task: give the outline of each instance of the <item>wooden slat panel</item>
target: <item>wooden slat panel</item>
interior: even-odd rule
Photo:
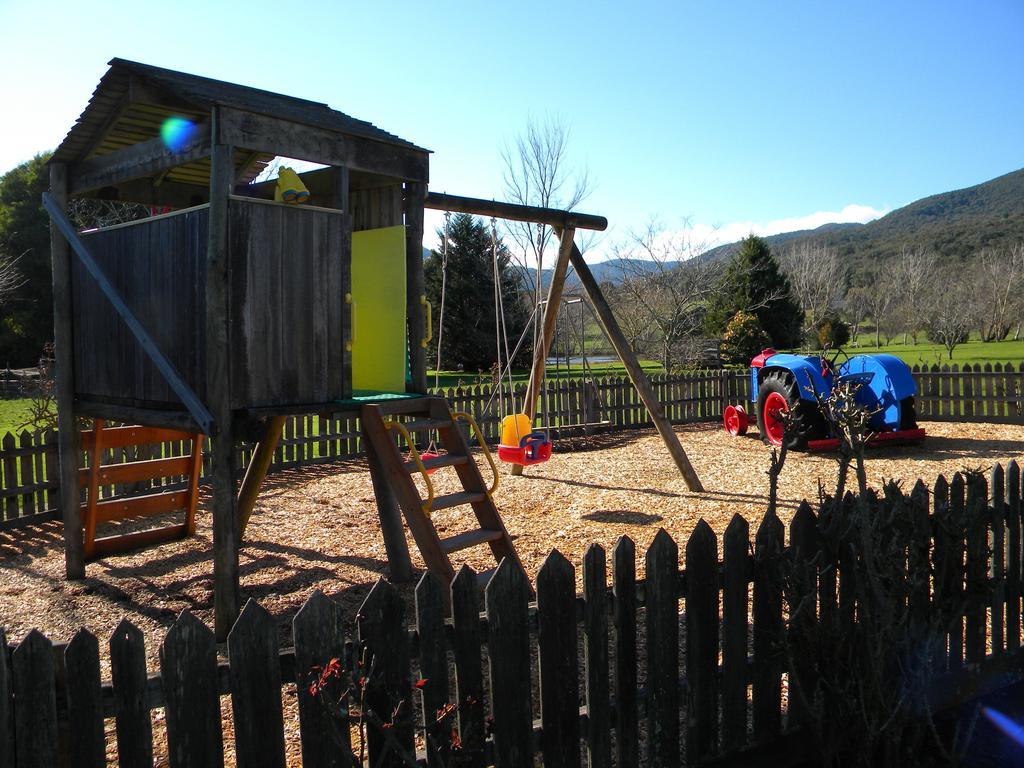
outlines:
[[[302,763],[305,768],[349,768],[353,764],[345,683],[337,677],[329,677],[324,680],[323,695],[337,704],[329,708],[309,687],[320,678],[327,665],[334,659],[340,663],[344,660],[344,617],[339,605],[317,589],[296,615],[293,621],[293,635],[295,646],[295,671],[302,750]]]
[[[542,732],[541,743],[545,766],[556,768],[578,768],[580,761],[579,707],[577,641],[575,602],[575,568],[555,549],[547,557],[537,575],[537,612]]]
[[[1012,459],[1007,466],[1005,478],[1006,484],[1006,507],[1005,516],[1007,534],[1006,633],[1006,648],[1011,651],[1020,647],[1021,639],[1021,576],[1022,554],[1021,529],[1021,478],[1019,465]]]
[[[170,768],[223,768],[223,745],[220,706],[217,684],[216,646],[213,632],[186,610],[179,617],[165,638],[160,648],[160,664],[165,707],[169,762]]]
[[[109,642],[113,691],[113,700],[119,762],[120,768],[152,768],[153,762],[152,743],[152,721],[146,696],[147,686],[147,676],[144,637],[141,631],[124,618],[115,630]]]
[[[662,768],[672,768],[680,765],[679,695],[679,605],[677,585],[678,559],[678,546],[664,529],[660,529],[646,555],[646,614],[648,714],[647,731],[649,743],[648,764]]]
[[[445,606],[444,585],[436,576],[428,571],[421,578],[416,588],[415,597],[419,655],[421,710],[422,714],[421,723],[427,742],[426,746],[427,764],[432,768],[443,768],[451,758],[450,749],[451,716],[438,724],[438,714],[449,701],[447,645],[445,638]]]
[[[19,768],[51,768],[58,764],[57,756],[58,736],[55,687],[56,683],[53,647],[52,643],[36,630],[32,630],[18,645],[12,655],[12,673],[15,708],[15,726],[16,750]]]
[[[104,448],[120,448],[132,446],[192,439],[192,434],[173,429],[139,426],[104,427],[101,439]],[[93,430],[84,430],[80,432],[82,450],[90,450],[95,440],[95,434]]]
[[[99,484],[125,483],[190,474],[192,467],[192,456],[185,456],[176,458],[156,459],[101,466],[97,474]],[[83,487],[87,486],[90,472],[89,468],[81,468],[79,472],[79,484]]]
[[[204,399],[205,388],[201,334],[204,294],[208,207],[173,216],[157,218],[84,235],[85,241],[101,269],[122,296],[189,387]],[[76,394],[160,403],[181,407],[178,399],[77,258],[72,264]]]
[[[991,556],[989,565],[990,589],[990,600],[989,604],[991,624],[989,653],[1001,653],[1005,646],[1006,639],[1005,624],[1006,580],[1006,519],[1005,473],[1001,464],[995,464],[989,474]]]
[[[116,521],[136,517],[144,517],[173,511],[185,508],[188,503],[188,491],[176,491],[178,492],[152,494],[143,496],[98,502],[96,512],[98,522],[105,522]]]
[[[250,598],[229,634],[227,640],[237,767],[245,768],[285,768],[285,749],[277,625],[272,615]]]
[[[968,524],[966,550],[966,601],[965,658],[968,663],[980,661],[986,654],[986,621],[988,598],[987,582],[988,578],[988,531],[989,525],[987,484],[982,477],[976,475],[968,478],[966,507]]]
[[[96,637],[85,629],[80,629],[67,646],[64,653],[67,687],[67,719],[71,768],[93,768],[104,765],[106,761],[104,727],[102,708],[99,646]]]
[[[348,255],[350,226],[348,215],[326,210],[310,210],[297,206],[267,205],[234,197],[230,204],[230,281],[232,406],[237,408],[329,402],[345,397],[342,359],[345,271],[349,265]],[[284,455],[287,445],[282,447],[282,460],[287,461],[294,457]]]
[[[493,718],[494,761],[497,768],[515,768],[533,764],[532,749],[533,714],[531,699],[531,680],[520,671],[530,667],[530,648],[528,603],[530,596],[530,586],[522,570],[509,559],[504,559],[486,587],[485,596],[486,610],[489,628],[488,650],[491,703]]]
[[[8,766],[14,765],[15,755],[14,703],[14,694],[10,656],[6,634],[2,626],[0,626],[0,765]]]
[[[413,715],[408,702],[411,696],[408,636],[405,621],[405,606],[394,587],[384,580],[378,580],[360,607],[357,617],[359,639],[377,677],[374,684],[367,687],[364,696],[364,709],[383,723],[392,723],[389,728],[383,729],[371,723],[367,730],[367,751],[370,764],[382,768],[396,768],[407,765],[415,756],[413,736]]]
[[[605,550],[594,543],[587,549],[583,562],[583,581],[586,683],[586,702],[588,717],[588,725],[586,735],[588,768],[601,768],[611,765],[611,715],[609,703],[609,681],[608,593]]]
[[[464,565],[451,583],[452,624],[453,632],[452,649],[455,665],[455,676],[457,692],[456,704],[458,709],[458,731],[467,768],[482,768],[484,764],[485,727],[483,674],[481,659],[481,637],[479,615],[479,592],[476,572]]]
[[[629,537],[623,536],[618,539],[613,550],[613,619],[615,631],[614,673],[616,749],[616,764],[625,768],[636,768],[639,764],[639,722],[637,698],[637,614],[635,544]]]
[[[784,532],[782,523],[774,513],[769,512],[765,516],[756,534],[753,597],[753,649],[754,661],[752,701],[754,739],[770,738],[781,731],[781,682],[782,662],[778,640],[783,636],[782,597],[781,585],[772,577],[773,563],[781,556]]]
[[[721,697],[722,719],[722,742],[724,750],[742,747],[747,741],[747,679],[749,540],[749,525],[741,515],[735,513],[724,535],[724,565],[722,614],[722,682]]]
[[[717,751],[718,739],[718,655],[719,651],[718,572],[717,544],[715,534],[702,517],[698,522],[686,545],[686,668],[690,691],[687,736],[687,763],[696,766],[701,760]]]

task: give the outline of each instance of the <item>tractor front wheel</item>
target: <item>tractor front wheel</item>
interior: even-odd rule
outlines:
[[[798,389],[792,375],[783,371],[770,371],[763,377],[758,390],[757,410],[758,426],[762,440],[768,445],[781,446],[784,440],[788,449],[797,450],[805,448],[809,440],[825,437],[825,423],[815,403],[800,398]],[[787,434],[780,417],[792,409],[793,415],[790,429]]]

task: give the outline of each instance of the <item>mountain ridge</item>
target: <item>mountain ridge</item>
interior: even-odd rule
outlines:
[[[1024,238],[1024,167],[969,187],[926,196],[865,224],[849,224],[829,223],[812,230],[802,230],[766,236],[765,240],[773,247],[798,245],[804,242],[814,242],[836,247],[854,268],[867,268],[872,260],[896,254],[902,246],[920,246],[933,250],[946,259],[967,259],[982,248],[1004,247]],[[697,257],[704,260],[717,260],[731,257],[739,247],[739,241],[712,248]]]

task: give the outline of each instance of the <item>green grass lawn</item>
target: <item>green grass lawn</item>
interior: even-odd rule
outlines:
[[[626,376],[626,370],[620,362],[591,364],[587,373],[582,365],[574,364],[567,369],[565,365],[560,365],[557,370],[552,364],[547,367],[547,376],[548,380],[559,379],[580,379],[592,375],[596,377],[607,376]],[[438,378],[440,387],[473,386],[491,382],[490,373],[476,374],[454,371],[442,371]],[[647,374],[663,373],[664,369],[659,362],[641,361],[641,366]],[[513,382],[524,383],[528,381],[530,373],[528,368],[512,370]],[[435,371],[428,371],[428,386],[433,387],[435,380]],[[503,380],[507,382],[507,377]]]
[[[24,423],[30,419],[30,399],[12,399],[10,400],[0,400],[0,437],[9,432],[20,432]]]
[[[1014,341],[982,342],[978,340],[971,340],[954,348],[952,360],[942,345],[922,342],[916,345],[910,344],[892,344],[874,348],[874,337],[866,337],[862,334],[860,338],[862,345],[858,347],[846,346],[846,351],[851,354],[881,352],[895,355],[911,365],[937,365],[992,363],[1012,363],[1016,366],[1024,361],[1024,341]]]

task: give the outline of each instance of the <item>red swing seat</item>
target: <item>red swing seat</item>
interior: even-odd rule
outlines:
[[[544,432],[535,431],[521,438],[518,446],[499,444],[498,449],[498,458],[504,462],[524,466],[528,466],[545,462],[550,459],[552,451],[552,444]]]

